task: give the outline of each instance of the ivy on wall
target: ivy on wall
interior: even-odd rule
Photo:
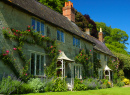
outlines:
[[[45,68],[46,70],[45,69],[46,74],[48,77],[52,77],[52,76],[56,75],[56,64],[58,52],[56,44],[56,41],[40,34],[39,33],[34,31],[30,26],[28,26],[26,31],[22,31],[13,29],[11,29],[12,31],[10,32],[8,28],[4,28],[3,26],[3,31],[2,29],[5,38],[10,40],[14,40],[18,42],[18,45],[13,48],[14,51],[17,51],[24,64],[23,63],[23,68],[22,72],[17,70],[19,69],[18,66],[16,64],[14,59],[12,59],[13,57],[13,55],[9,53],[9,50],[4,50],[0,56],[0,59],[2,59],[4,63],[10,67],[17,77],[20,76],[23,80],[27,80],[30,76],[29,72],[28,74],[28,69],[30,62],[30,60],[27,60],[24,54],[23,53],[23,49],[22,49],[25,42],[31,45],[37,45],[45,50],[46,54],[47,55],[48,55],[51,60],[50,61],[51,64]],[[43,43],[47,42],[51,43],[51,46],[47,47],[46,44]]]

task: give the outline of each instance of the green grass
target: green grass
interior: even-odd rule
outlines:
[[[103,89],[95,90],[81,91],[75,91],[61,92],[51,92],[39,93],[35,93],[23,94],[26,95],[130,95],[130,87],[123,88],[121,87],[115,87],[113,88]]]

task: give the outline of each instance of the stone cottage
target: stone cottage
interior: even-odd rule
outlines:
[[[73,80],[76,75],[78,79],[82,79],[82,64],[78,63],[77,62],[76,64],[74,59],[77,54],[79,54],[80,49],[86,49],[90,50],[91,54],[97,53],[97,56],[99,60],[100,58],[101,68],[99,71],[99,78],[103,78],[103,69],[107,66],[107,62],[109,57],[114,57],[114,56],[111,52],[105,45],[103,42],[103,33],[101,28],[99,34],[99,39],[94,38],[90,35],[89,31],[83,32],[79,29],[79,28],[75,23],[75,10],[72,2],[66,2],[64,7],[63,8],[63,15],[34,0],[1,0],[0,3],[0,51],[2,52],[3,47],[7,49],[12,52],[15,45],[19,44],[13,40],[9,40],[5,39],[2,30],[3,27],[7,27],[10,29],[12,28],[20,30],[26,30],[27,26],[28,25],[33,26],[34,32],[38,32],[44,36],[48,36],[52,39],[56,39],[56,43],[58,44],[58,49],[61,50],[61,51],[57,60],[57,64],[60,64],[61,66],[57,72],[57,73],[61,72],[61,76],[63,77],[67,76],[68,85],[73,86]],[[26,43],[25,43],[23,47],[23,53],[25,54],[26,58],[27,59],[31,59],[30,62],[29,73],[35,76],[39,76],[44,77],[45,75],[44,68],[49,64],[48,59],[50,59],[46,55],[45,50],[40,47],[36,45],[30,45]],[[9,74],[13,73],[10,68],[6,65],[4,64],[2,60],[0,60],[0,77],[2,77],[3,73]],[[13,53],[13,57],[15,57],[16,61],[19,65],[19,69],[24,67],[21,65],[23,64],[17,53]],[[93,74],[93,69],[89,72],[92,76]],[[93,63],[93,56],[91,62]],[[39,58],[40,62],[36,60]]]

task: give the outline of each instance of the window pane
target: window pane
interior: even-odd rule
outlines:
[[[32,19],[32,24],[34,31],[35,29],[35,19]]]
[[[61,32],[61,42],[64,42],[64,34],[65,33]]]
[[[73,37],[73,46],[75,46],[75,37]]]
[[[78,39],[76,39],[76,47],[78,47]]]
[[[32,53],[31,56],[31,74],[34,75],[35,67],[35,54]]]
[[[37,55],[36,68],[36,75],[39,75],[39,69],[40,59],[40,55]]]
[[[41,23],[41,34],[44,35],[44,23]]]
[[[44,56],[41,56],[41,75],[44,75]]]
[[[51,28],[47,27],[47,36],[50,37],[50,29]]]
[[[37,32],[40,32],[40,23],[41,22],[37,21]]]
[[[80,40],[78,38],[78,48],[80,48]]]
[[[57,40],[61,41],[60,40],[60,31],[57,30]]]

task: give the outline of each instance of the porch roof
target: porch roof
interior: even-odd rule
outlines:
[[[106,65],[104,70],[106,71],[107,70],[111,71],[109,70],[112,70]]]
[[[64,60],[73,62],[75,61],[67,57],[63,51],[62,50],[59,54],[58,58],[56,59],[60,60]]]

